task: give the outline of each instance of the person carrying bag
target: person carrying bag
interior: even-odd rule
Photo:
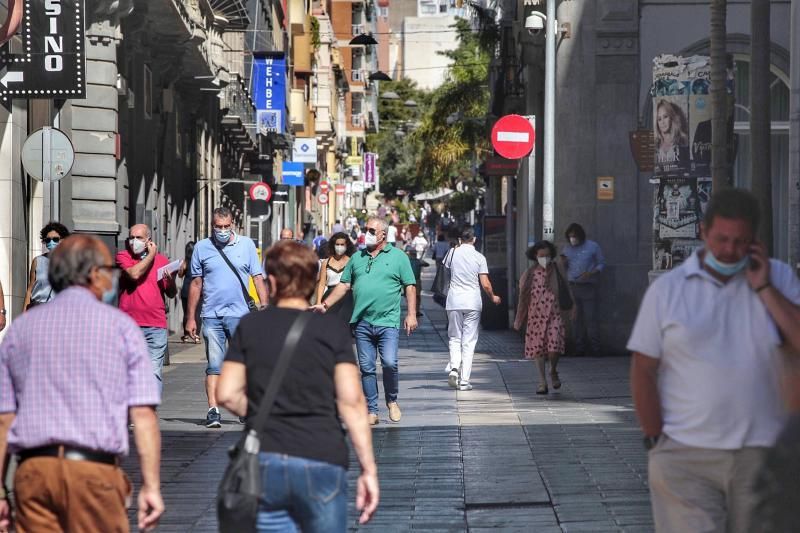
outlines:
[[[308,303],[316,285],[317,261],[313,250],[292,241],[282,241],[268,250],[266,256],[268,282],[274,305],[242,318],[230,343],[216,391],[219,404],[238,416],[246,416],[246,430],[232,451],[231,462],[220,486],[217,503],[220,532],[302,531],[306,533],[334,533],[347,531],[347,487],[348,447],[342,427],[344,422],[362,470],[357,480],[356,508],[361,511],[360,522],[366,524],[378,506],[379,490],[365,403],[348,325],[338,316],[307,313]]]
[[[220,248],[216,248],[216,249],[222,257],[225,262],[234,274],[239,283],[241,287],[242,293],[246,303],[249,310],[252,311],[256,310],[258,307],[255,301],[249,293],[246,287],[238,273],[236,269],[224,252]]]

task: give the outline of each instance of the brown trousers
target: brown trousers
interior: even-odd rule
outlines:
[[[129,532],[127,509],[131,492],[131,484],[127,476],[119,467],[95,462],[69,460],[53,457],[36,457],[25,460],[17,469],[14,481],[16,505],[15,521],[17,533],[64,532]]]

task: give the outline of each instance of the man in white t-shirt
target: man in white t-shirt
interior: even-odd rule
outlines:
[[[753,486],[767,450],[774,444],[787,418],[780,391],[780,381],[783,371],[781,345],[800,350],[800,282],[787,264],[768,258],[765,246],[755,241],[759,215],[758,202],[752,194],[743,190],[727,189],[715,193],[707,209],[701,229],[705,247],[693,254],[683,265],[658,278],[646,292],[627,348],[633,352],[631,379],[634,402],[649,454],[649,482],[656,530],[666,532],[689,531],[725,531],[732,533],[752,531],[751,516],[756,498]]]
[[[475,237],[474,232],[470,227],[462,232],[460,246],[451,250],[443,261],[443,266],[450,270],[450,282],[446,303],[450,359],[446,368],[450,387],[465,391],[472,390],[470,379],[474,352],[478,340],[482,303],[480,291],[481,286],[495,305],[501,304],[501,298],[494,294],[489,278],[486,258],[474,248]]]
[[[425,238],[422,229],[420,229],[417,234],[412,241],[412,245],[416,251],[417,259],[422,259],[426,250],[428,246],[428,242]]]

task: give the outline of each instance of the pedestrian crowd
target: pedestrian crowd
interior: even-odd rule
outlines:
[[[473,226],[408,230],[391,207],[361,223],[353,218],[336,221],[329,236],[318,230],[309,247],[287,227],[261,258],[253,240],[236,232],[230,210],[215,208],[208,238],[187,244],[183,257],[173,262],[160,252],[147,224],[132,225],[123,249],[114,256],[99,238],[71,234],[61,223],[49,222],[39,233],[45,252],[32,260],[23,314],[13,322],[0,346],[0,457],[15,456],[15,462],[0,462],[0,480],[14,468],[13,516],[15,531],[127,531],[131,482],[118,465],[133,432],[142,472],[137,521],[141,530],[153,530],[164,510],[159,479],[161,444],[156,410],[160,403],[168,334],[166,301],[180,294],[183,311],[183,342],[202,342],[206,353],[204,426],[221,428],[224,407],[245,426],[220,490],[218,505],[221,531],[238,531],[243,520],[259,531],[346,531],[348,435],[361,471],[355,487],[360,524],[369,521],[381,500],[370,427],[381,423],[381,402],[391,423],[401,421],[399,340],[417,329],[421,313],[422,268],[436,267],[432,290],[447,312],[448,356],[441,380],[454,389],[468,393],[484,304],[503,305],[491,282],[488,260],[479,250],[479,236]],[[627,347],[632,353],[631,388],[648,455],[653,513],[657,531],[789,531],[784,508],[773,503],[797,491],[797,481],[780,474],[800,430],[798,418],[788,419],[781,392],[788,362],[800,348],[800,281],[788,265],[768,257],[765,246],[755,239],[760,217],[756,200],[747,192],[729,189],[713,196],[701,228],[704,244],[685,263],[658,278],[646,292]],[[577,222],[567,226],[561,251],[550,241],[538,241],[526,251],[531,264],[519,277],[514,327],[524,337],[524,358],[534,360],[539,377],[536,395],[563,387],[557,367],[563,355],[603,356],[598,325],[598,294],[605,261],[601,248]],[[0,533],[12,528],[12,507],[4,489],[0,495]],[[235,470],[238,458],[252,453],[258,469]],[[257,506],[240,507],[247,486],[254,487]],[[0,309],[0,331],[6,327],[6,309]],[[379,390],[377,362],[381,365],[383,400]]]

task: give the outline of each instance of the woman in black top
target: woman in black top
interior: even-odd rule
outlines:
[[[362,470],[357,485],[356,507],[361,511],[360,522],[366,524],[377,507],[379,495],[378,482],[366,407],[348,325],[340,317],[324,314],[311,317],[296,348],[266,425],[260,434],[263,490],[257,522],[257,531],[345,532],[347,527],[346,474],[348,451],[339,416],[346,425]],[[251,418],[260,402],[288,332],[297,315],[308,308],[308,301],[315,287],[318,260],[312,250],[292,241],[282,241],[270,248],[266,253],[267,278],[274,305],[243,317],[230,343],[217,388],[217,401],[234,414]]]

